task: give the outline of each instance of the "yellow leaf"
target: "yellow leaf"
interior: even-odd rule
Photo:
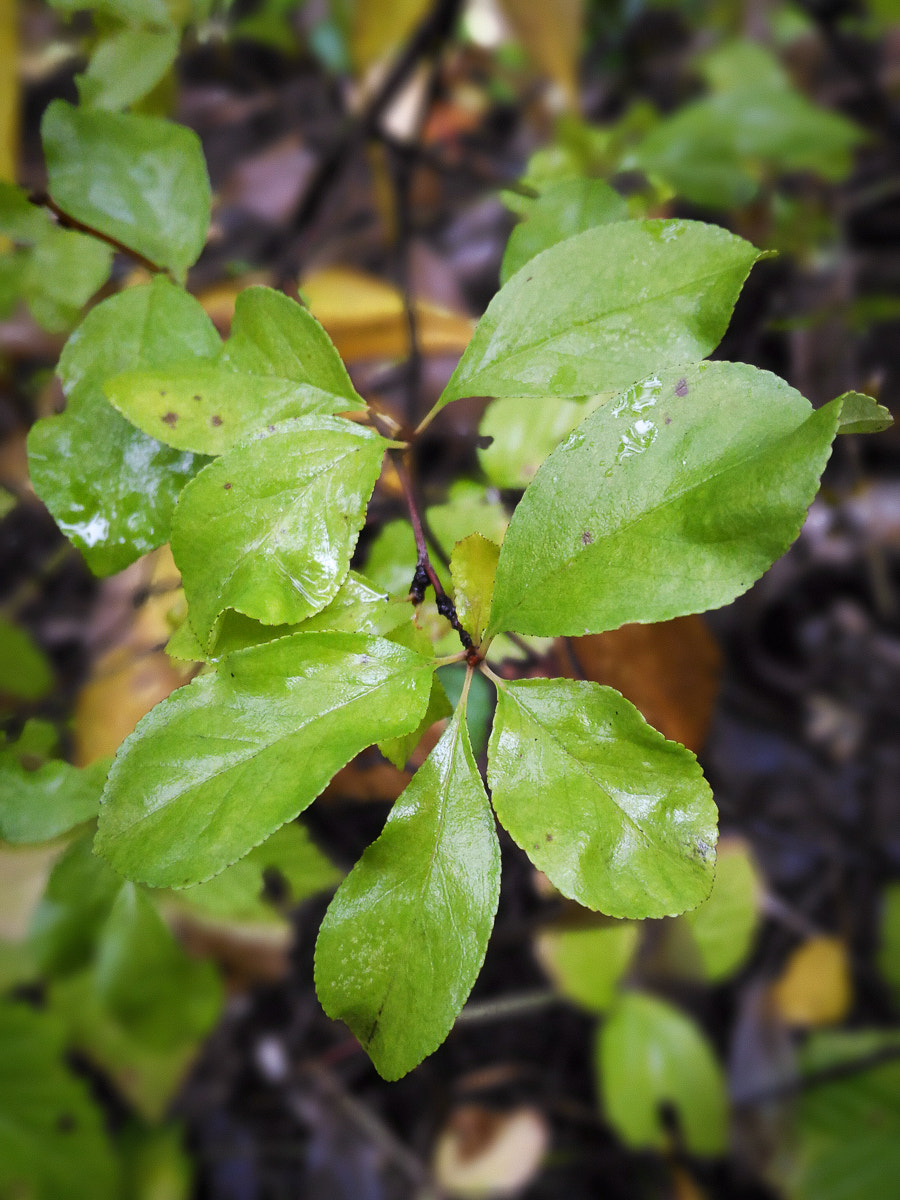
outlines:
[[[194,664],[174,664],[165,653],[164,646],[172,632],[168,615],[183,602],[179,574],[167,546],[140,560],[125,572],[108,582],[108,606],[114,610],[118,605],[135,610],[132,619],[117,642],[102,654],[93,665],[90,677],[77,698],[74,717],[74,760],[79,767],[115,753],[124,738],[132,732],[140,718],[173,690],[188,681],[195,669]],[[144,596],[143,603],[134,609],[134,598]]]
[[[403,359],[409,354],[409,335],[402,294],[392,284],[351,268],[333,267],[315,272],[302,281],[301,290],[313,314],[324,326],[342,357],[350,362],[371,359]],[[470,318],[425,301],[418,301],[415,306],[420,347],[424,354],[460,353],[470,341],[474,323]]]
[[[0,93],[0,180],[15,182],[18,153],[19,103],[17,13],[16,0],[0,0]]]
[[[795,950],[789,959],[781,976],[771,987],[770,995],[776,1010],[786,1023],[797,1026],[812,1027],[838,1023],[845,1017],[852,1003],[852,988],[846,946],[836,937],[822,936],[810,939]]]
[[[516,33],[536,65],[559,87],[568,108],[573,111],[578,111],[578,64],[584,5],[582,0],[501,0],[502,7]]]
[[[350,40],[352,60],[359,71],[364,71],[374,63],[398,50],[406,41],[416,26],[431,6],[431,0],[393,0],[386,5],[383,0],[357,0]]]

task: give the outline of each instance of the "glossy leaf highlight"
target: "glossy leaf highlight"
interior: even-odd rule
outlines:
[[[202,676],[155,707],[123,745],[111,769],[102,805],[96,847],[123,875],[158,886],[183,887],[213,877],[307,807],[349,758],[381,738],[399,735],[417,724],[428,703],[433,665],[412,651],[377,637],[340,633],[300,634],[239,652],[223,660],[217,673]]]
[[[136,429],[110,406],[101,391],[105,379],[133,366],[165,366],[178,361],[209,358],[220,352],[221,340],[199,302],[167,280],[159,276],[150,284],[130,288],[96,306],[67,341],[57,369],[68,398],[63,414],[36,422],[28,437],[30,475],[35,488],[61,528],[85,556],[92,570],[99,575],[113,574],[169,539],[171,518],[180,490],[206,461],[189,453],[174,450]]]
[[[570,635],[601,632],[629,621],[651,622],[723,605],[748,588],[797,537],[829,456],[840,415],[840,399],[814,412],[808,402],[779,378],[743,364],[710,362],[664,372],[633,387],[590,415],[545,462],[514,513],[498,562],[489,632]]]
[[[717,813],[712,795],[693,754],[649,726],[634,706],[612,689],[583,681],[533,679],[510,683],[498,689],[497,709],[489,747],[488,780],[497,817],[533,862],[563,894],[586,906],[616,917],[656,917],[674,915],[697,905],[707,896],[713,884]]]
[[[57,99],[47,107],[41,126],[50,195],[68,215],[133,249],[161,268],[168,268],[181,278],[203,249],[210,217],[210,188],[202,148],[196,134],[182,126],[154,117],[77,108]]]
[[[444,1040],[473,985],[483,961],[499,897],[500,852],[490,808],[468,739],[464,712],[461,705],[434,750],[394,806],[380,838],[370,846],[338,890],[322,924],[316,948],[316,988],[327,1015],[345,1021],[361,1041],[382,1077],[394,1080],[407,1073]]]
[[[228,608],[269,625],[297,623],[323,610],[335,596],[349,569],[350,560],[379,471],[385,447],[384,439],[367,429],[336,418],[308,418],[288,423],[267,436],[236,447],[206,467],[183,491],[173,520],[172,549],[184,585],[192,628],[205,648],[209,646],[219,614]]]

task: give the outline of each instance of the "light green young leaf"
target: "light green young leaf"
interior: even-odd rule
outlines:
[[[77,320],[83,307],[108,277],[113,255],[111,247],[93,238],[50,225],[25,255],[21,284],[22,294],[34,319],[44,328],[52,332],[68,331]]]
[[[883,431],[893,425],[893,417],[888,409],[869,396],[858,392],[848,392],[840,396],[841,406],[841,415],[838,430],[839,434],[864,433],[875,433]]]
[[[465,396],[584,396],[624,388],[654,370],[706,357],[720,341],[746,276],[761,254],[752,245],[720,228],[680,219],[622,222],[590,229],[541,253],[514,276],[490,303],[440,400],[440,406]]]
[[[251,287],[238,294],[230,337],[215,362],[153,364],[153,368],[128,371],[107,382],[105,390],[111,402],[142,430],[176,448],[215,455],[287,418],[338,413],[364,408],[328,335],[308,310],[284,295],[265,287]]]
[[[210,187],[200,141],[191,130],[159,118],[76,108],[58,99],[49,104],[42,122],[42,137],[48,172],[48,189],[55,202],[69,215],[145,256],[159,267],[168,268],[181,278],[203,250],[210,218]]]
[[[107,1009],[132,1037],[164,1052],[198,1040],[208,1032],[218,1019],[222,1002],[222,985],[211,962],[192,959],[175,939],[146,893],[127,881],[121,886],[98,941],[95,974],[98,995]]]
[[[694,754],[649,726],[636,708],[610,687],[566,679],[526,679],[498,689],[497,710],[489,746],[488,780],[497,817],[533,862],[563,894],[609,916],[642,918],[674,915],[699,904],[710,892],[714,876],[717,809]]]
[[[502,397],[493,401],[486,409],[479,428],[480,437],[492,439],[490,445],[478,451],[479,464],[490,482],[498,488],[523,489],[529,484],[550,452],[592,412],[610,399],[611,393],[575,400],[546,396],[537,403],[533,397]]]
[[[349,569],[350,560],[380,468],[386,444],[378,434],[340,418],[314,417],[286,423],[271,434],[235,447],[201,471],[183,490],[172,524],[172,552],[182,575],[192,627],[203,647],[211,645],[218,615],[228,608],[270,625],[294,624],[321,611],[334,598]]]
[[[718,982],[727,978],[740,968],[751,951],[760,920],[761,881],[747,847],[737,839],[726,839],[718,848],[715,883],[707,900],[681,918],[689,927],[698,951],[705,976],[709,982]]]
[[[636,923],[622,921],[594,927],[563,929],[548,928],[537,937],[536,946],[537,958],[562,994],[587,1010],[599,1013],[606,1012],[615,1001],[618,986],[633,959],[640,937],[640,928]]]
[[[427,709],[418,726],[410,732],[397,738],[383,740],[378,743],[378,749],[390,762],[400,770],[404,769],[412,753],[424,734],[435,722],[451,715],[453,710],[438,676],[435,674],[432,681],[432,688]]]
[[[699,1156],[717,1156],[726,1152],[728,1126],[727,1098],[723,1074],[710,1043],[695,1023],[672,1006],[651,996],[634,993],[624,995],[599,1031],[596,1054],[599,1088],[606,1117],[624,1142],[634,1149],[671,1150],[672,1138],[660,1110],[667,1104],[674,1108],[685,1150]]]
[[[326,1014],[347,1023],[368,1052],[381,1076],[393,1080],[407,1073],[444,1041],[481,969],[498,902],[500,878],[500,852],[489,803],[468,742],[464,711],[460,707],[434,750],[397,801],[378,840],[371,845],[337,891],[320,929],[316,950],[316,989]]]
[[[41,1200],[118,1200],[117,1165],[104,1129],[102,1114],[92,1101],[86,1083],[72,1074],[64,1064],[64,1025],[51,1016],[12,1002],[0,1003],[0,1193],[5,1197],[35,1197]]]
[[[92,54],[87,70],[76,79],[81,107],[114,111],[126,108],[150,92],[170,68],[179,51],[179,32],[174,28],[125,27],[115,31],[101,41]]]
[[[632,388],[589,416],[564,444],[547,458],[516,510],[502,548],[496,576],[489,634],[510,630],[527,634],[574,635],[603,632],[629,621],[652,622],[723,605],[748,588],[796,539],[828,458],[840,415],[840,399],[815,412],[804,398],[777,377],[743,364],[709,362],[667,371]]]
[[[25,630],[0,616],[0,695],[5,695],[28,701],[37,701],[49,692],[53,685],[53,669],[45,654]]]
[[[574,179],[551,185],[527,208],[525,220],[512,230],[500,269],[501,286],[540,252],[559,242],[591,228],[628,219],[628,202],[606,182],[598,179]]]
[[[155,886],[183,887],[208,879],[242,856],[309,805],[337,771],[366,746],[414,728],[427,706],[433,665],[414,652],[378,637],[341,633],[297,634],[226,657],[216,674],[203,675],[156,706],[124,743],[113,765],[102,804],[96,848],[122,873]]]
[[[0,837],[12,844],[31,844],[49,840],[96,816],[109,762],[101,759],[82,770],[60,760],[43,763],[36,769],[27,769],[14,748],[0,750]]]
[[[111,910],[122,884],[121,878],[107,864],[92,853],[93,834],[87,833],[76,840],[54,866],[43,897],[33,915],[29,934],[32,951],[44,974],[52,976],[64,975],[80,969],[91,960],[98,935]]]
[[[288,886],[291,902],[297,904],[311,896],[334,886],[340,879],[340,873],[313,842],[304,826],[295,822],[283,826],[246,856],[212,879],[197,885],[171,893],[173,902],[215,920],[269,923],[280,920],[277,910],[263,898],[266,871],[276,870]]]
[[[14,509],[17,503],[16,497],[4,488],[0,487],[0,521]]]
[[[475,532],[457,543],[451,555],[450,569],[458,618],[476,645],[480,645],[489,620],[495,573],[500,551],[499,545]]]
[[[790,77],[774,54],[758,42],[747,38],[733,38],[717,46],[699,59],[697,65],[711,90],[720,92],[733,91],[739,88],[749,87],[768,90],[791,90]]]
[[[69,401],[63,415],[37,421],[28,438],[30,474],[35,488],[61,528],[85,556],[91,569],[98,575],[112,574],[169,539],[171,516],[181,489],[206,460],[172,449],[140,432],[110,407],[102,394],[102,382],[130,366],[165,366],[182,360],[215,357],[222,343],[212,323],[196,299],[160,276],[150,284],[128,289],[95,307],[68,340],[57,368]]]

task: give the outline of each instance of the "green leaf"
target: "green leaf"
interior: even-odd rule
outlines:
[[[140,1116],[151,1123],[162,1120],[198,1050],[198,1044],[184,1043],[166,1051],[146,1044],[125,1029],[111,1014],[98,995],[94,973],[88,970],[52,984],[48,991],[48,1007],[57,1018],[65,1023],[68,1043],[99,1068]]]
[[[112,767],[101,807],[97,848],[122,873],[155,886],[185,887],[219,873],[308,806],[342,765],[367,746],[415,727],[427,705],[433,664],[414,652],[377,637],[343,633],[297,634],[226,657],[216,674],[203,675],[156,706],[123,744]]]
[[[40,239],[51,224],[48,213],[39,206],[31,203],[25,191],[14,184],[0,179],[0,233],[18,243],[34,243]]]
[[[49,840],[96,816],[109,762],[101,760],[81,770],[63,761],[46,762],[34,770],[24,765],[14,749],[0,751],[0,837],[13,844],[30,844]]]
[[[21,283],[22,294],[34,319],[44,328],[52,332],[66,331],[76,323],[83,307],[108,277],[113,255],[112,248],[93,238],[50,225],[26,254]]]
[[[334,414],[364,408],[328,335],[312,315],[298,303],[269,288],[251,287],[238,294],[230,337],[215,362],[152,364],[157,369],[128,371],[107,382],[105,391],[113,404],[139,428],[177,448],[217,455],[267,427],[291,417]]]
[[[863,140],[860,128],[842,116],[813,105],[802,94],[781,88],[749,85],[710,96],[683,107],[653,128],[637,151],[637,162],[646,171],[662,177],[681,195],[695,203],[723,207],[751,200],[766,169],[775,173],[810,171],[834,182],[846,176],[852,164],[852,149]]]
[[[600,1030],[597,1043],[597,1062],[599,1086],[606,1118],[626,1144],[636,1149],[671,1150],[673,1141],[660,1108],[667,1105],[674,1109],[683,1143],[689,1153],[704,1156],[724,1155],[727,1147],[727,1099],[723,1075],[710,1044],[695,1023],[669,1004],[647,995],[625,994]]]
[[[413,751],[426,731],[439,720],[451,715],[453,710],[438,676],[435,674],[432,681],[432,687],[427,709],[418,726],[410,732],[397,738],[381,740],[378,744],[378,749],[390,762],[400,770],[404,769]]]
[[[477,646],[481,644],[489,620],[495,573],[500,551],[500,546],[476,533],[457,543],[453,550],[450,561],[450,569],[458,618]]]
[[[498,690],[497,710],[489,746],[488,780],[497,817],[533,862],[564,895],[610,916],[643,918],[677,914],[700,903],[709,893],[713,882],[717,808],[694,754],[649,726],[636,708],[611,688],[583,681],[531,679],[510,683]]]
[[[869,396],[858,392],[848,392],[839,397],[841,404],[841,415],[838,430],[839,434],[862,433],[875,433],[883,431],[893,425],[893,417],[888,409]]]
[[[0,487],[0,521],[16,507],[17,501],[16,497],[4,488]]]
[[[28,701],[39,701],[52,689],[54,680],[53,669],[45,654],[25,630],[0,616],[0,694]]]
[[[651,622],[723,605],[748,588],[796,539],[828,458],[842,406],[839,400],[814,413],[806,400],[779,378],[743,364],[710,362],[668,371],[637,385],[589,416],[545,462],[517,508],[503,544],[496,577],[489,634],[510,630],[527,634],[570,635],[602,632],[630,621]]]
[[[752,245],[716,227],[683,220],[626,221],[591,229],[546,250],[513,277],[490,303],[440,400],[439,407],[464,396],[583,396],[624,388],[656,369],[705,357],[720,341],[746,276],[761,254]]]
[[[171,516],[180,491],[206,460],[171,449],[134,428],[107,403],[101,390],[104,380],[128,367],[163,365],[198,356],[213,357],[221,351],[221,339],[199,303],[167,280],[158,276],[151,284],[128,289],[95,307],[68,340],[57,368],[69,401],[63,415],[37,421],[28,438],[30,474],[35,488],[61,528],[85,556],[91,569],[98,575],[113,574],[169,539]]]
[[[549,928],[537,936],[536,947],[538,959],[562,994],[587,1010],[599,1013],[607,1011],[616,999],[618,985],[632,962],[640,937],[640,927],[634,922],[615,922],[598,927],[563,929]]]
[[[705,977],[709,982],[717,983],[731,976],[745,961],[751,951],[760,921],[759,908],[762,885],[749,852],[742,843],[727,840],[718,847],[715,883],[707,900],[682,918],[689,926],[699,953]]]
[[[218,614],[229,608],[269,625],[297,623],[321,611],[333,599],[346,576],[369,498],[377,481],[386,444],[382,437],[365,428],[338,418],[314,417],[287,423],[270,434],[234,448],[204,468],[183,490],[173,521],[172,552],[182,575],[191,626],[204,647],[212,642]]]
[[[94,1105],[85,1082],[73,1076],[63,1063],[63,1025],[45,1013],[35,1012],[21,1004],[5,1003],[0,1004],[0,1192],[6,1197],[34,1197],[44,1200],[118,1200],[117,1167],[104,1129],[101,1111]]]
[[[336,893],[320,928],[316,951],[316,989],[326,1014],[349,1025],[385,1079],[397,1079],[413,1068],[444,1041],[481,969],[498,902],[500,878],[500,852],[489,804],[471,752],[461,705],[434,750],[397,801],[378,840],[368,848]]]
[[[130,1200],[189,1200],[195,1195],[194,1182],[194,1166],[184,1147],[184,1132],[180,1126],[172,1124],[149,1128],[135,1123],[128,1127],[117,1143],[123,1166],[123,1195]]]
[[[173,64],[179,49],[179,32],[173,27],[156,29],[125,27],[102,39],[94,51],[86,72],[76,78],[82,109],[101,109],[114,111],[128,107],[151,91]]]
[[[220,617],[214,646],[206,653],[188,622],[184,622],[171,638],[166,648],[170,656],[181,661],[213,661],[235,651],[268,642],[298,632],[353,632],[386,635],[410,621],[411,607],[407,600],[390,598],[361,574],[350,571],[332,601],[317,614],[298,624],[266,625],[232,610],[227,611]]]
[[[76,108],[58,99],[49,104],[42,122],[42,137],[47,166],[48,189],[55,202],[69,215],[143,255],[159,267],[170,269],[180,278],[197,258],[205,243],[210,214],[210,188],[202,148],[196,134],[182,126],[159,118]]]
[[[149,898],[132,883],[123,883],[100,935],[95,968],[98,996],[124,1029],[139,1040],[164,1052],[199,1039],[214,1026],[222,1005],[222,987],[212,963],[191,958],[172,935]]]
[[[830,1081],[822,1081],[801,1090],[794,1137],[794,1152],[781,1181],[789,1200],[883,1200],[888,1181],[900,1177],[900,1065],[897,1059]],[[900,1037],[895,1029],[813,1033],[801,1052],[801,1065],[805,1075],[833,1069],[882,1052],[896,1050]]]
[[[574,179],[551,185],[527,208],[526,219],[511,232],[500,270],[500,281],[503,285],[521,268],[543,250],[590,228],[628,219],[628,202],[606,182],[596,179]]]
[[[122,884],[122,878],[92,852],[93,835],[89,833],[78,838],[53,867],[43,898],[33,914],[30,932],[30,943],[35,957],[44,973],[52,976],[63,975],[82,968],[92,957],[99,933],[111,910]]]
[[[306,829],[297,822],[283,826],[262,844],[213,879],[172,893],[172,901],[212,920],[271,923],[279,920],[277,912],[263,897],[266,871],[275,870],[288,885],[292,903],[296,904],[335,885],[340,880],[340,873],[311,840]]]
[[[495,400],[485,410],[479,429],[482,438],[491,438],[491,444],[478,452],[479,464],[490,482],[499,488],[523,489],[529,484],[550,452],[592,412],[610,399],[611,394],[606,394],[574,400],[557,397],[542,397],[538,404],[533,397],[502,397]]]

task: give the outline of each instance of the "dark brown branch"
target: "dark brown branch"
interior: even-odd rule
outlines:
[[[438,612],[445,617],[456,632],[466,653],[467,661],[473,666],[481,660],[470,635],[461,624],[454,602],[444,589],[430,559],[422,520],[414,492],[412,481],[405,460],[398,452],[393,457],[394,464],[407,505],[417,547],[417,562],[410,590],[414,604],[422,603],[428,584],[433,588]]]
[[[317,216],[330,190],[340,177],[346,163],[358,146],[374,133],[383,115],[404,85],[418,62],[425,57],[436,56],[452,32],[461,6],[461,0],[438,0],[418,26],[386,77],[361,114],[345,123],[344,129],[331,148],[320,161],[290,222],[290,230],[300,236]],[[285,254],[280,271],[281,284],[289,286],[300,269],[298,241]]]
[[[80,221],[61,209],[47,193],[36,192],[29,195],[30,202],[36,206],[45,208],[55,216],[58,224],[62,228],[88,235],[111,246],[115,251],[128,257],[145,269],[153,273],[166,273],[166,269],[160,266],[110,235],[104,233]]]

